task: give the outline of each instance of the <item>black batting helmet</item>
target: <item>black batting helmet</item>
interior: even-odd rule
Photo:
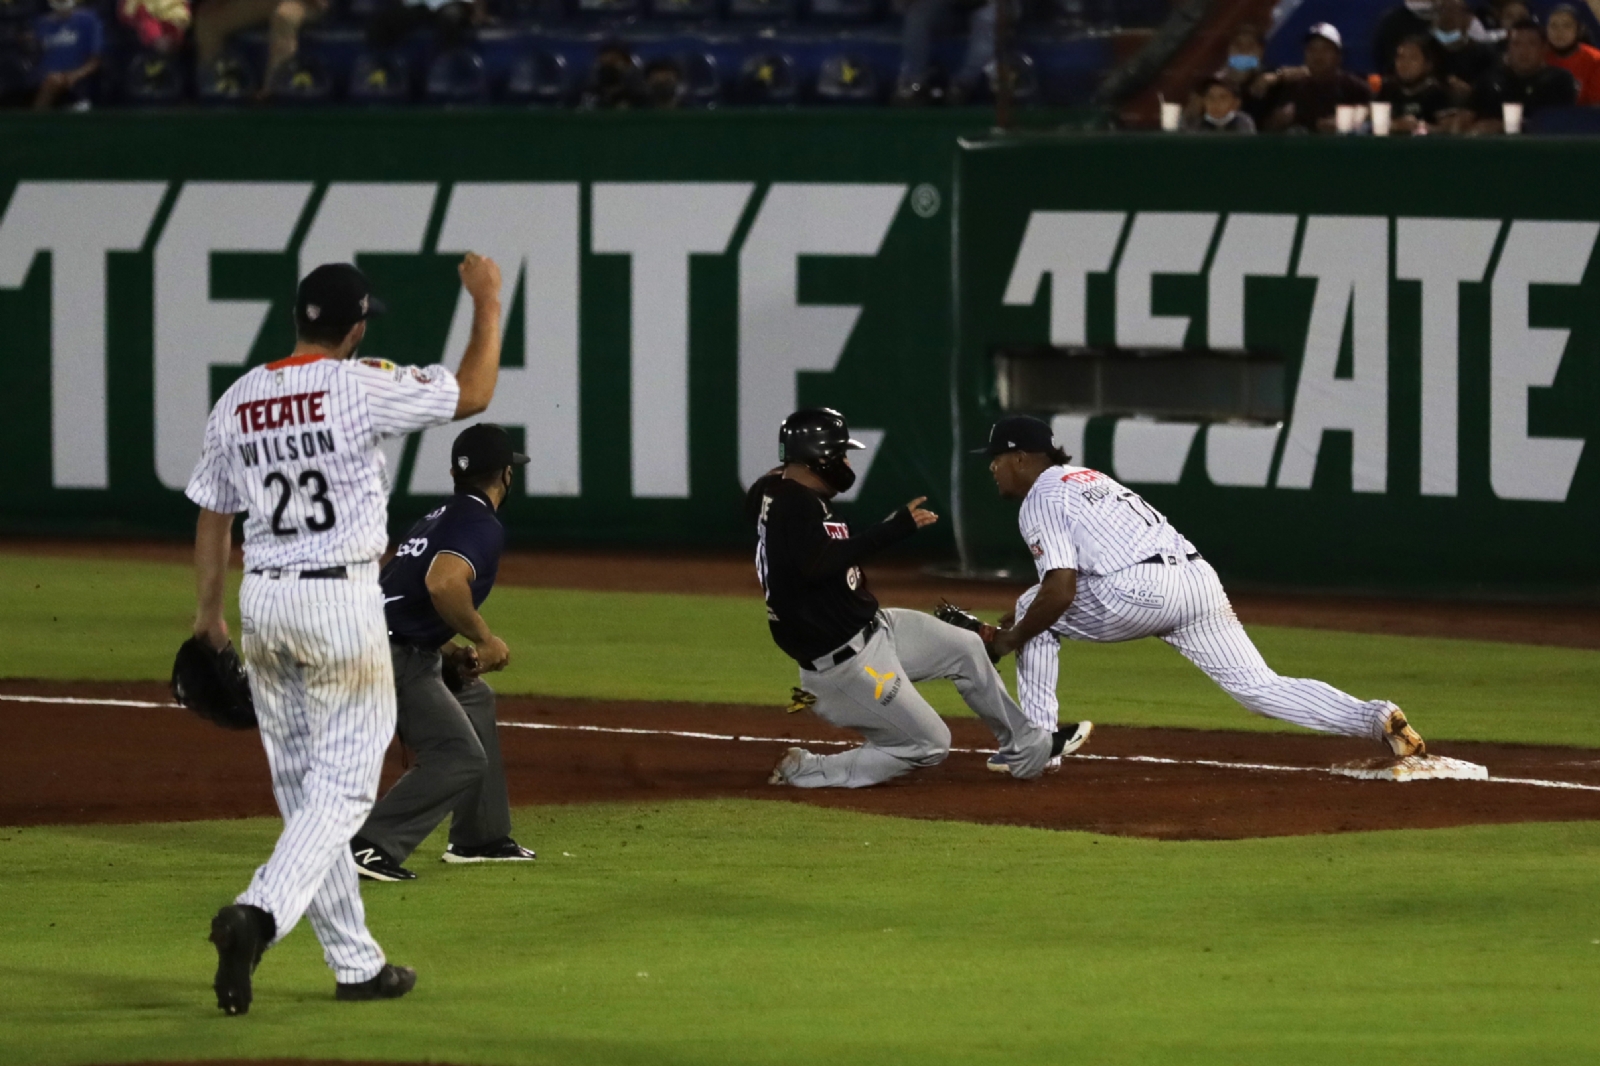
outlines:
[[[784,462],[796,462],[809,465],[823,463],[843,457],[848,450],[864,448],[864,444],[851,438],[844,416],[835,410],[827,408],[800,409],[787,417],[781,425],[779,437],[780,460]]]

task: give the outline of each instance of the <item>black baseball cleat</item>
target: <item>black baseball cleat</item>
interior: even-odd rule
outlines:
[[[483,845],[469,846],[448,845],[446,851],[441,857],[442,861],[448,863],[520,862],[530,862],[536,860],[536,852],[519,845],[513,838],[506,837]]]
[[[276,933],[275,920],[269,912],[255,906],[234,904],[221,908],[212,920],[210,939],[217,949],[218,963],[214,984],[218,1007],[229,1016],[247,1014],[252,1001],[252,974]]]
[[[385,852],[364,838],[358,836],[351,840],[351,851],[356,863],[358,874],[366,878],[382,882],[396,882],[414,880],[417,875],[404,867]]]
[[[417,975],[413,968],[385,964],[375,977],[365,982],[336,984],[335,998],[339,1001],[351,1002],[401,998],[416,985]]]

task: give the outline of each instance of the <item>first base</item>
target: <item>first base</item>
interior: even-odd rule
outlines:
[[[1489,774],[1485,766],[1443,756],[1413,756],[1400,759],[1383,759],[1341,764],[1331,768],[1332,774],[1365,780],[1406,781],[1431,780],[1488,780]]]

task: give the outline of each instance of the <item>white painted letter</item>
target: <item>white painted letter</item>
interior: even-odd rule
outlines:
[[[154,257],[154,371],[155,463],[158,479],[170,489],[184,489],[200,452],[206,420],[210,411],[209,370],[212,365],[244,364],[272,304],[262,300],[211,300],[210,292],[212,252],[284,252],[313,187],[308,183],[230,183],[190,182],[182,188],[157,244]],[[292,308],[292,293],[287,293],[284,302]]]
[[[452,191],[437,249],[441,254],[474,251],[493,257],[502,269],[502,328],[510,317],[519,285],[524,305],[524,368],[501,368],[493,402],[480,420],[522,428],[531,464],[524,468],[524,489],[529,496],[576,496],[580,494],[579,357],[579,185],[570,183],[490,184],[460,183]],[[453,489],[449,471],[449,449],[460,427],[444,426],[424,432],[408,486],[413,493],[447,494]],[[464,291],[460,293],[442,362],[458,367],[470,335],[473,303]]]
[[[1501,225],[1498,221],[1450,219],[1399,218],[1396,225],[1396,278],[1421,281],[1421,330],[1420,491],[1422,495],[1457,496],[1458,489],[1459,284],[1482,281]]]
[[[861,309],[857,306],[805,306],[798,301],[798,257],[802,255],[877,255],[904,195],[906,186],[890,184],[774,184],[770,188],[740,251],[739,364],[739,468],[741,483],[747,486],[775,464],[779,423],[797,406],[797,371],[833,371],[851,334]],[[860,469],[858,479],[865,481],[866,469]]]
[[[592,190],[592,251],[599,253],[619,253],[631,256],[630,406],[632,495],[636,497],[689,497],[689,255],[724,253],[754,186],[750,183],[649,183],[645,184],[596,184]]]
[[[1513,221],[1494,275],[1492,290],[1490,433],[1490,484],[1499,498],[1564,502],[1586,441],[1580,438],[1534,438],[1528,433],[1528,389],[1552,386],[1570,333],[1567,329],[1529,327],[1529,287],[1533,284],[1577,285],[1582,279],[1600,224],[1585,222]]]
[[[107,306],[106,255],[112,251],[138,251],[166,191],[165,183],[69,182],[19,182],[0,226],[0,287],[21,287],[38,251],[51,253],[51,441],[52,481],[55,488],[106,489],[109,485],[107,434],[106,338]]]
[[[1239,213],[1228,216],[1210,267],[1208,279],[1208,345],[1215,349],[1241,349],[1245,347],[1245,279],[1250,276],[1283,276],[1288,273],[1298,219],[1294,216]]]
[[[1387,487],[1388,220],[1381,218],[1314,216],[1308,219],[1298,267],[1298,275],[1318,278],[1288,434],[1276,481],[1280,487],[1310,489],[1324,432],[1332,428],[1352,431],[1352,489],[1357,492],[1385,492]],[[1352,319],[1352,376],[1335,377],[1347,319]]]
[[[1155,274],[1197,274],[1201,271],[1218,216],[1214,213],[1162,212],[1141,212],[1136,215],[1116,271],[1116,344],[1123,348],[1146,347],[1181,349],[1191,319],[1187,315],[1159,316],[1152,314],[1152,281]]]
[[[1087,344],[1086,299],[1087,275],[1109,271],[1127,214],[1116,212],[1062,212],[1038,211],[1031,213],[1002,302],[1010,306],[1029,306],[1036,301],[1040,284],[1046,274],[1050,275],[1050,343],[1056,346],[1081,346]]]

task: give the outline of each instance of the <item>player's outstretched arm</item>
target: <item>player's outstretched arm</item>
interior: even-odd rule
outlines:
[[[195,557],[197,608],[193,634],[219,650],[228,643],[229,638],[224,613],[224,597],[226,570],[232,545],[231,540],[233,515],[202,508],[197,521],[195,541]]]
[[[806,561],[800,570],[806,581],[824,580],[840,570],[859,563],[884,548],[910,536],[918,530],[937,521],[938,515],[921,507],[927,497],[919,497],[903,507],[897,509],[882,522],[846,539],[836,539],[828,536],[820,516],[808,524],[805,536],[809,543],[809,550],[803,551],[802,556]]]
[[[1021,621],[1012,628],[1004,629],[997,633],[990,645],[991,655],[997,659],[1019,648],[1055,624],[1071,605],[1076,596],[1077,586],[1077,570],[1062,568],[1048,571],[1040,585],[1039,591]]]
[[[472,642],[477,652],[479,673],[493,672],[503,669],[509,661],[509,650],[506,644],[492,632],[473,604],[470,582],[474,574],[472,565],[461,556],[441,551],[434,558],[425,577],[425,583],[432,602],[440,617],[458,633]]]
[[[473,301],[474,309],[470,338],[457,375],[460,391],[455,418],[462,419],[481,413],[488,408],[496,387],[501,353],[500,304],[501,271],[492,259],[469,252],[458,267],[463,286]]]

